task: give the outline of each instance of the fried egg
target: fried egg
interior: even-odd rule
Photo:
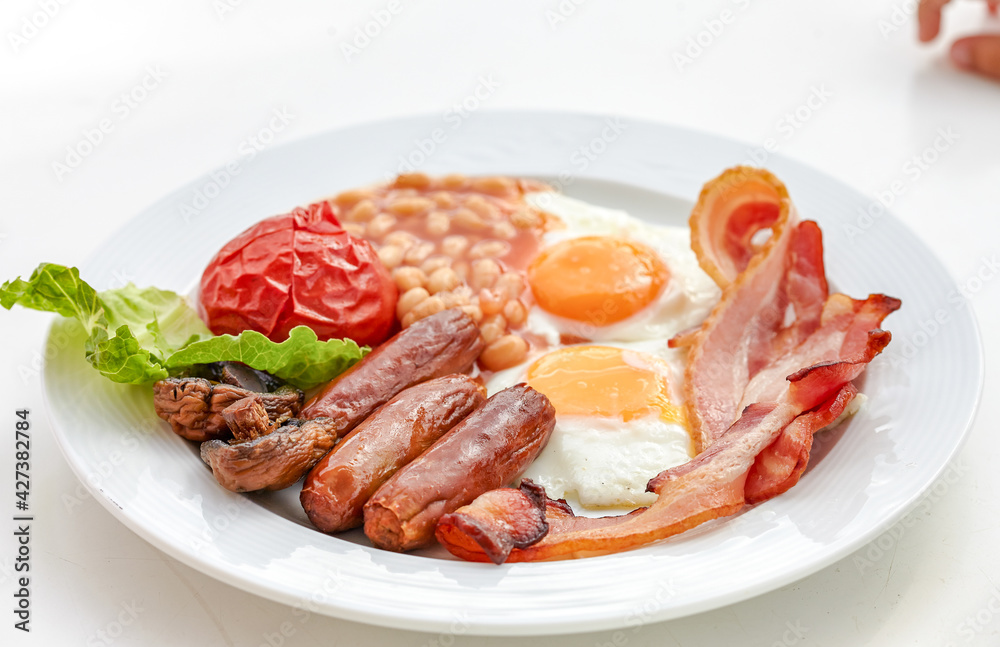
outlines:
[[[720,292],[714,281],[702,271],[690,246],[690,236],[687,227],[658,226],[635,219],[623,211],[599,207],[555,193],[527,194],[528,202],[558,217],[565,226],[545,234],[542,249],[528,267],[527,278],[536,304],[529,312],[525,328],[554,345],[563,336],[592,340],[629,341],[664,340],[703,321],[719,298]]]
[[[526,197],[565,223],[563,228],[547,233],[541,249],[529,265],[527,277],[534,301],[524,328],[545,341],[522,364],[494,374],[486,384],[490,394],[522,381],[549,397],[556,411],[556,425],[549,443],[523,475],[542,485],[550,497],[570,499],[586,508],[633,507],[652,504],[656,495],[644,491],[648,480],[665,469],[689,461],[694,451],[683,402],[683,372],[685,351],[667,348],[668,338],[703,321],[719,297],[719,289],[700,268],[690,248],[687,228],[658,226],[638,221],[624,212],[594,206],[558,194],[546,193]],[[566,339],[587,340],[583,343],[563,344]]]
[[[679,351],[669,350],[661,341],[659,355],[650,343],[632,343],[585,344],[565,346],[542,354],[532,361],[494,375],[486,387],[492,392],[523,381],[548,396],[556,411],[556,423],[549,443],[523,476],[541,484],[552,498],[573,498],[585,507],[634,507],[651,503],[656,497],[644,491],[648,480],[664,469],[688,461],[692,454],[692,444],[677,386],[683,367],[677,363]]]

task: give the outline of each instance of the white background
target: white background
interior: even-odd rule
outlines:
[[[1000,289],[987,273],[1000,249],[1000,86],[955,72],[944,59],[945,45],[917,46],[911,2],[796,2],[792,0],[684,2],[528,1],[485,3],[398,0],[398,11],[368,44],[352,54],[344,49],[388,2],[178,0],[158,4],[109,0],[58,3],[7,0],[0,13],[0,281],[29,273],[41,260],[80,265],[107,235],[164,194],[240,156],[240,144],[266,126],[275,109],[294,115],[275,143],[372,120],[420,113],[441,115],[474,92],[482,77],[498,85],[481,109],[527,108],[616,114],[710,131],[747,142],[748,156],[772,138],[781,153],[812,165],[870,195],[892,198],[891,210],[934,248],[959,284],[977,288],[971,299],[983,330],[987,359],[985,395],[977,422],[958,463],[960,477],[893,535],[798,583],[746,602],[680,620],[626,630],[543,638],[509,639],[410,633],[315,616],[302,623],[291,609],[230,587],[163,555],[121,525],[83,490],[52,441],[42,402],[38,369],[48,316],[23,310],[0,313],[0,421],[24,407],[33,410],[32,633],[13,630],[12,527],[0,542],[0,642],[19,645],[435,645],[932,645],[1000,645],[1000,527],[998,451],[995,438]],[[944,37],[996,28],[975,1],[948,10]],[[60,173],[52,167],[106,118],[111,132],[72,170]],[[959,137],[915,178],[911,159],[933,146],[941,128]],[[116,101],[142,81],[149,68],[163,77],[127,114]],[[13,438],[3,435],[0,489],[13,498]],[[36,33],[25,26],[47,3],[59,8]]]

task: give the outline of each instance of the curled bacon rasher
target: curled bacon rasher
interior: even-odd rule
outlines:
[[[676,337],[670,344],[688,348],[685,389],[689,418],[699,453],[688,463],[666,470],[650,480],[647,489],[659,496],[650,507],[624,516],[595,519],[576,518],[564,504],[511,488],[491,492],[440,520],[436,537],[451,553],[470,561],[530,561],[571,558],[618,552],[677,534],[709,520],[736,513],[747,504],[765,500],[792,488],[806,468],[814,432],[836,420],[858,392],[852,382],[889,342],[891,335],[879,328],[883,319],[901,305],[897,299],[876,294],[859,301],[841,294],[829,295],[823,262],[821,229],[812,221],[799,222],[784,185],[767,171],[737,166],[706,184],[690,219],[692,246],[702,267],[723,289],[720,301],[700,328]],[[549,528],[542,538],[525,546],[526,527],[537,533],[543,521]],[[502,536],[507,528],[520,531],[517,542]],[[475,533],[488,529],[489,541],[478,542]]]

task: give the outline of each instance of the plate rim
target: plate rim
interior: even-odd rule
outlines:
[[[974,333],[973,346],[977,349],[975,383],[979,386],[961,425],[962,431],[949,455],[922,487],[897,505],[894,512],[854,540],[826,553],[823,558],[780,572],[749,587],[695,603],[675,605],[672,613],[660,613],[646,623],[691,615],[728,605],[757,596],[808,576],[842,559],[879,536],[909,512],[933,486],[962,450],[972,430],[981,404],[985,375],[984,349],[980,327],[974,311],[970,307],[968,320]],[[292,605],[302,599],[288,591],[264,585],[258,578],[223,567],[159,536],[131,516],[102,490],[92,484],[73,454],[70,439],[56,419],[49,374],[54,359],[43,353],[43,404],[59,449],[77,477],[91,493],[113,516],[146,541],[173,558],[218,580],[269,599]],[[619,616],[608,616],[566,627],[557,620],[540,620],[527,623],[496,623],[475,621],[465,633],[484,635],[531,635],[580,633],[624,626]],[[441,621],[416,615],[406,616],[372,613],[361,608],[325,607],[316,610],[326,615],[382,626],[423,631],[437,631],[443,628]],[[120,235],[133,223],[157,206],[198,186],[223,166],[171,191],[135,214],[108,236],[80,267],[88,268],[103,247]],[[273,148],[286,150],[310,141],[362,128],[395,123],[419,123],[437,115],[414,115],[358,123],[296,139]],[[500,119],[558,118],[567,114],[599,122],[614,116],[582,112],[558,111],[506,110],[482,112]],[[630,119],[630,123],[643,127],[664,128],[726,143],[745,144],[739,140],[691,128],[639,119]],[[924,256],[933,259],[937,270],[954,283],[953,277],[933,251],[902,221],[890,212],[884,216],[909,233]],[[860,194],[856,189],[820,170],[780,154],[774,154],[773,158],[806,170],[837,189]],[[57,322],[52,321],[44,344],[49,344]],[[580,178],[607,179],[599,175],[580,174]],[[688,199],[665,191],[667,195]]]

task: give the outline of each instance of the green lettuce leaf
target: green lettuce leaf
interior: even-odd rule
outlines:
[[[76,318],[88,332],[97,326],[103,314],[103,306],[94,289],[80,279],[77,268],[68,268],[58,265],[44,263],[39,265],[27,282],[19,278],[5,283],[0,289],[0,305],[9,310],[13,305],[18,304],[28,308],[50,312],[54,312],[66,317]]]
[[[211,338],[212,334],[197,314],[180,295],[173,292],[150,287],[141,289],[130,284],[124,288],[104,291],[99,294],[110,328],[118,332],[124,324],[133,333],[140,347],[148,349],[160,357],[165,357],[197,340]]]
[[[169,373],[163,360],[166,356],[190,342],[212,336],[210,331],[178,294],[153,288],[138,288],[132,284],[99,293],[81,279],[77,268],[43,262],[26,281],[19,278],[0,286],[0,305],[9,310],[15,304],[38,310],[53,312],[76,320],[82,327],[87,336],[84,349],[88,360],[96,369],[112,381],[131,384],[143,384],[167,377]]]
[[[39,266],[26,281],[19,278],[0,285],[0,306],[9,309],[15,305],[56,313],[77,320],[87,335],[84,349],[88,360],[101,374],[115,382],[130,384],[147,384],[179,372],[191,365],[224,361],[241,361],[256,369],[267,371],[295,386],[305,389],[329,381],[358,361],[368,349],[361,349],[352,340],[320,342],[312,330],[303,326],[293,329],[288,340],[276,343],[253,331],[246,331],[235,337],[228,335],[214,337],[184,298],[173,292],[150,287],[139,288],[131,284],[99,293],[79,277],[78,268],[46,263]]]
[[[130,384],[144,384],[169,377],[169,373],[161,359],[142,346],[137,338],[132,333],[128,326],[123,325],[116,330],[115,336],[109,338],[102,334],[92,335],[85,344],[86,358],[101,374],[115,382]]]
[[[239,361],[257,369],[266,371],[301,389],[308,389],[328,381],[360,360],[369,349],[360,347],[352,340],[337,340],[319,341],[315,332],[306,326],[297,326],[290,331],[288,340],[278,343],[273,342],[263,335],[254,331],[244,331],[237,336],[223,335],[192,343],[168,358],[168,368],[172,368],[218,361]]]

